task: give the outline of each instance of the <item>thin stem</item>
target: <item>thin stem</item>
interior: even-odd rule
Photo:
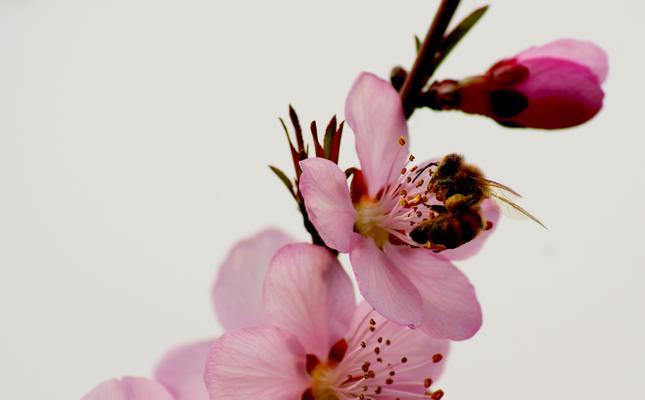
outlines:
[[[409,118],[415,109],[415,102],[421,91],[428,81],[436,69],[435,60],[435,56],[440,46],[449,24],[461,0],[442,0],[427,34],[420,49],[410,72],[407,76],[401,89],[400,94],[406,118]]]

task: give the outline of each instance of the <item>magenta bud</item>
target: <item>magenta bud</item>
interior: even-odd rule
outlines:
[[[439,82],[434,84],[430,91],[438,91],[430,98],[434,101],[433,108],[448,109],[458,109],[468,113],[485,115],[506,126],[546,129],[558,129],[571,127],[582,124],[596,115],[602,107],[604,95],[601,85],[606,77],[608,69],[607,54],[594,43],[569,39],[563,39],[538,47],[533,47],[511,58],[505,59],[492,66],[485,74],[462,80],[455,84],[450,81]]]

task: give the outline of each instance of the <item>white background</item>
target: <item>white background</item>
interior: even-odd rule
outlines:
[[[265,166],[271,162],[291,171],[287,150],[277,119],[293,102],[304,121],[325,121],[334,113],[341,114],[347,88],[361,69],[385,76],[396,62],[409,66],[413,57],[412,33],[425,33],[437,1],[304,1],[0,0],[0,399],[76,399],[101,380],[126,374],[149,375],[157,359],[171,345],[218,334],[208,295],[216,267],[235,240],[272,224],[306,240],[291,199]],[[460,77],[481,72],[499,58],[559,37],[593,39],[609,51],[611,66],[605,108],[595,120],[580,128],[557,132],[507,130],[486,119],[454,113],[417,112],[410,122],[414,154],[424,158],[458,150],[493,177],[525,194],[524,205],[550,226],[548,232],[531,223],[506,220],[478,257],[460,264],[475,284],[485,313],[485,325],[473,341],[456,344],[443,383],[449,399],[641,399],[645,390],[644,233],[643,126],[643,3],[635,1],[494,1],[490,12],[439,71],[438,77]],[[340,160],[344,167],[355,162],[349,133]],[[480,2],[464,1],[458,15],[464,15]]]

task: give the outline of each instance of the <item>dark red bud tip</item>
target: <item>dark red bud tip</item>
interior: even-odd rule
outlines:
[[[312,137],[313,140],[316,157],[324,158],[325,157],[325,153],[324,149],[319,140],[318,136],[317,125],[315,121],[310,122],[310,130]]]
[[[339,364],[343,359],[348,349],[348,345],[345,339],[341,339],[332,346],[329,352],[328,357],[328,362],[333,365]]]
[[[320,360],[319,359],[316,355],[312,354],[307,354],[306,357],[306,369],[307,373],[311,375],[314,369],[320,364]]]
[[[390,74],[390,81],[393,87],[398,91],[400,90],[404,83],[407,77],[408,73],[403,67],[399,66],[395,66],[392,70]]]
[[[338,127],[333,135],[329,155],[329,160],[337,164],[339,160],[340,148],[343,133],[344,125],[344,120],[338,126]]]

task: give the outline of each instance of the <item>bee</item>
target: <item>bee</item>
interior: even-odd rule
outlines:
[[[435,215],[417,226],[409,235],[415,242],[423,245],[437,252],[447,249],[451,249],[456,248],[472,240],[483,230],[490,229],[482,216],[481,210],[476,207],[468,208],[455,213],[450,213],[444,205],[434,205],[430,207],[435,211]]]
[[[485,199],[492,199],[515,213],[528,218],[545,227],[541,222],[527,211],[513,202],[510,198],[521,197],[518,193],[506,186],[497,182],[486,179],[481,171],[476,166],[466,163],[461,155],[455,154],[449,154],[437,163],[430,164],[426,167],[436,166],[427,185],[427,192],[434,194],[435,199],[441,203],[427,206],[431,209],[431,216],[419,224],[410,232],[410,238],[415,242],[423,245],[437,252],[458,247],[472,240],[485,230],[492,228],[492,224],[483,217],[481,205]]]

